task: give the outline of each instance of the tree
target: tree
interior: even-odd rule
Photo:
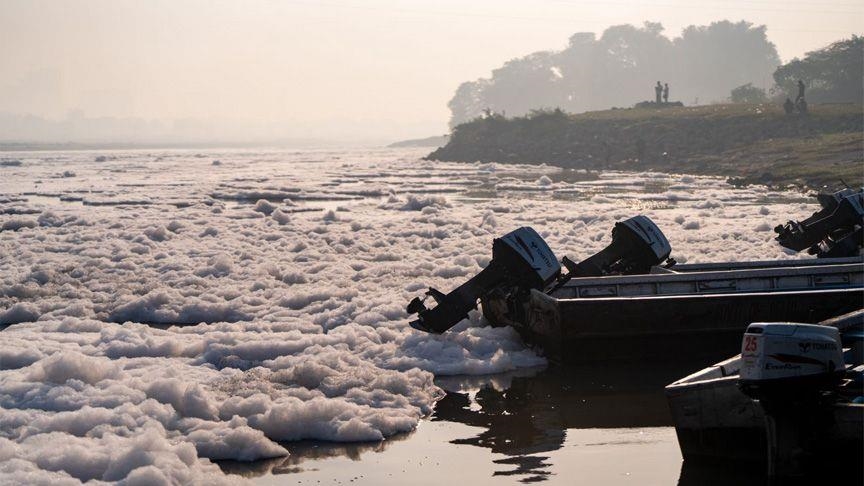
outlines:
[[[785,65],[778,67],[773,76],[776,84],[775,93],[795,98],[798,80],[803,80],[808,89],[806,97],[809,102],[847,102],[862,103],[864,92],[862,85],[864,78],[864,36],[854,36],[850,39],[838,41],[822,49],[807,53],[804,59],[795,59]]]
[[[672,42],[662,34],[663,28],[661,24],[646,22],[642,28],[626,25],[609,27],[598,40],[595,48],[598,52],[594,59],[594,64],[583,68],[594,73],[592,81],[594,98],[581,100],[584,109],[604,109],[613,106],[631,105],[649,97],[653,99],[653,87],[657,80],[671,81],[674,60],[671,56]]]
[[[549,52],[537,52],[524,57],[509,61],[503,66],[493,71],[493,76],[483,92],[483,98],[487,106],[495,112],[505,112],[511,115],[518,116],[523,115],[536,108],[552,108],[557,107],[561,98],[559,82],[561,77],[556,68],[553,55]]]
[[[769,81],[773,72],[781,63],[774,44],[767,40],[765,26],[757,26],[745,21],[735,23],[725,20],[705,26],[690,26],[683,30],[682,36],[674,41],[676,50],[674,56],[680,69],[676,73],[677,84],[674,88],[678,93],[677,99],[690,100],[698,98],[707,102],[725,100],[732,88],[751,82]]]
[[[767,40],[764,26],[754,27],[751,23],[722,21],[706,26],[689,26],[680,37],[672,40],[663,35],[663,25],[646,21],[641,27],[630,25],[611,26],[598,37],[591,33],[577,33],[570,37],[568,46],[563,51],[541,51],[511,60],[492,72],[491,77],[461,84],[448,105],[451,110],[451,127],[478,117],[484,108],[511,116],[524,116],[533,110],[559,108],[571,112],[604,109],[614,106],[629,106],[646,99],[653,99],[653,86],[658,81],[669,82],[672,99],[689,101],[695,98],[710,101],[727,99],[731,89],[748,82],[768,80],[780,62],[774,45]]]
[[[750,83],[746,83],[731,90],[730,100],[733,103],[754,104],[767,102],[767,98],[765,90],[754,86]]]
[[[480,116],[484,108],[483,99],[483,90],[487,81],[485,80],[479,80],[475,82],[464,82],[458,88],[453,98],[449,101],[448,106],[451,111],[450,127],[451,129],[460,124],[471,120]]]

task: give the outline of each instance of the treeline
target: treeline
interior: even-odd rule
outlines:
[[[782,66],[774,45],[767,39],[765,26],[755,26],[750,23],[722,21],[705,26],[689,26],[674,40],[664,36],[662,24],[647,22],[640,28],[630,25],[611,26],[598,38],[592,33],[577,33],[571,37],[566,49],[559,51],[542,51],[509,61],[493,72],[491,77],[463,83],[448,104],[451,111],[451,128],[490,112],[511,116],[521,116],[538,109],[558,109],[573,113],[633,105],[640,101],[653,98],[653,86],[658,80],[670,84],[670,101],[681,101],[688,105],[727,101],[733,88],[744,101],[759,101],[771,94],[763,89],[774,86],[773,94],[785,97],[786,93],[795,95],[797,79],[805,79],[810,89],[808,101],[861,101],[862,37],[855,37]]]
[[[794,92],[797,80],[804,80],[808,87],[807,98],[810,103],[842,103],[849,102],[861,104],[864,99],[864,37],[855,36],[851,38],[833,43],[825,48],[810,52],[802,59],[795,59],[777,69],[772,76],[775,82],[774,92],[781,94]]]

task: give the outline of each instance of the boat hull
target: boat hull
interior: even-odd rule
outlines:
[[[745,463],[762,464],[767,461],[767,444],[765,415],[758,403],[741,393],[737,387],[738,375],[699,383],[670,385],[665,390],[682,455],[685,461],[724,463],[730,461]],[[810,439],[816,443],[821,462],[829,461],[844,464],[852,470],[861,471],[862,458],[864,454],[864,405],[845,402],[836,404],[830,410],[832,419],[819,435]]]
[[[538,346],[552,362],[572,363],[611,360],[692,360],[696,358],[718,359],[738,352],[742,333],[750,323],[759,321],[818,322],[833,316],[860,308],[864,302],[864,287],[782,292],[757,292],[684,295],[558,299],[534,290],[522,301],[515,306],[512,299],[490,297],[483,301],[484,316],[495,325],[512,325],[528,343]]]
[[[737,384],[739,376],[736,375],[699,383],[668,386],[665,391],[675,426],[681,452],[685,460],[712,461],[720,458],[748,462],[764,462],[767,449],[763,412],[755,402],[739,391]]]
[[[742,358],[738,355],[688,375],[666,386],[664,390],[682,454],[686,462],[723,464],[738,463],[767,464],[770,451],[793,444],[793,449],[800,445],[808,450],[799,457],[801,465],[824,466],[839,471],[864,473],[864,404],[856,403],[861,395],[861,371],[858,367],[864,359],[861,353],[861,330],[864,325],[864,309],[828,319],[819,324],[837,328],[840,332],[847,371],[845,378],[831,394],[821,395],[826,400],[820,406],[803,405],[804,401],[792,401],[796,393],[787,394],[788,405],[780,415],[776,406],[773,418],[768,421],[765,410],[758,402],[744,394],[739,387]],[[783,440],[775,433],[769,433],[768,423],[777,424],[777,416],[784,416],[786,426]]]

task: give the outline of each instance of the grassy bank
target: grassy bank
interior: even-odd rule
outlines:
[[[621,109],[572,115],[557,111],[510,119],[498,116],[475,120],[456,127],[448,144],[428,155],[430,159],[452,161],[486,161],[524,163],[545,163],[569,168],[627,170],[653,170],[670,172],[726,176],[734,183],[761,183],[777,187],[792,186],[813,188],[842,187],[843,183],[859,186],[864,185],[864,128],[861,104],[812,105],[809,115],[786,115],[780,107],[769,105],[730,105],[656,109]]]

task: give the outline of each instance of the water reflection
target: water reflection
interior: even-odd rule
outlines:
[[[522,482],[540,482],[550,475],[551,465],[543,454],[563,447],[569,429],[652,427],[673,425],[663,390],[664,385],[702,367],[701,363],[690,366],[666,365],[647,367],[636,364],[610,365],[609,364],[527,371],[518,374],[489,377],[485,383],[478,377],[440,379],[435,382],[449,393],[438,403],[432,420],[457,422],[482,428],[478,435],[452,440],[452,444],[466,444],[485,448],[511,457],[493,462],[510,468],[496,471],[494,475],[523,476]]]
[[[383,442],[338,443],[321,441],[301,441],[281,443],[289,452],[289,456],[251,462],[244,462],[227,460],[216,462],[223,472],[250,478],[258,477],[270,474],[287,474],[303,472],[316,469],[302,467],[303,463],[338,457],[347,458],[353,461],[360,461],[363,455],[369,453],[379,453],[384,451],[392,444],[406,439],[412,435],[411,433],[393,435]]]

